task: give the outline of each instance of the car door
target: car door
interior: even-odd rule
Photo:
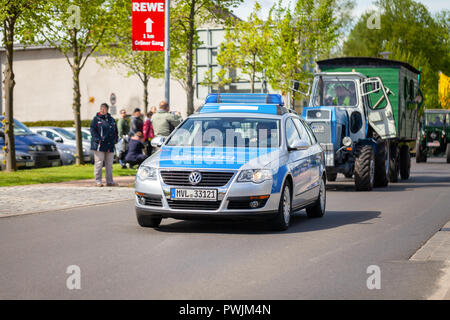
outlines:
[[[393,111],[386,89],[379,77],[365,79],[361,82],[360,86],[362,97],[367,96],[368,105],[367,109],[368,121],[377,134],[384,139],[393,138],[397,137],[397,133]]]
[[[308,150],[291,150],[289,153],[288,166],[293,178],[293,199],[292,204],[294,208],[308,200],[305,194],[309,185],[310,181],[308,170],[309,152]],[[301,140],[299,133],[291,117],[287,118],[285,124],[286,142],[288,148],[292,147]]]
[[[311,161],[312,169],[310,177],[311,181],[311,187],[314,188],[313,197],[314,199],[318,196],[319,192],[320,181],[322,178],[324,163],[324,153],[322,148],[318,142],[311,128],[306,121],[302,120],[301,121],[309,135],[311,142]]]

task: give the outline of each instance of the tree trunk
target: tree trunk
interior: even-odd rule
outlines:
[[[147,115],[148,111],[148,84],[149,78],[147,74],[144,74],[143,82],[144,90],[144,114]]]
[[[10,172],[16,170],[16,161],[15,149],[14,128],[13,105],[13,93],[15,84],[13,68],[13,60],[14,48],[13,46],[15,22],[15,18],[9,18],[4,21],[4,39],[6,50],[6,59],[4,75],[5,93],[5,149],[6,171]]]
[[[72,47],[74,48],[73,55],[73,62],[72,66],[73,78],[73,102],[74,122],[75,126],[76,146],[76,152],[75,156],[77,165],[81,165],[84,164],[84,157],[82,141],[81,126],[81,115],[80,117],[81,102],[80,83],[79,79],[80,71],[81,71],[80,66],[82,55],[79,54],[77,38],[76,30],[73,30],[72,39]]]
[[[194,113],[194,98],[193,75],[193,54],[194,38],[196,30],[195,29],[195,11],[196,1],[194,0],[191,3],[189,18],[188,38],[188,42],[186,56],[187,63],[186,82],[187,106],[187,114],[190,115]]]

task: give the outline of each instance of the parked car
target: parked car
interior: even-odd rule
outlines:
[[[26,168],[31,168],[35,167],[35,161],[33,160],[31,155],[27,153],[19,151],[16,151],[16,167],[17,169]],[[0,170],[5,170],[6,165],[2,162],[5,160],[4,150],[0,149]],[[0,142],[2,138],[0,132]]]
[[[90,128],[82,127],[81,130],[82,138],[85,142],[86,141],[90,142],[92,137],[90,132]],[[75,135],[75,128],[73,127],[65,127],[64,129],[70,132],[74,135]]]
[[[20,157],[24,157],[26,167],[27,155],[31,156],[31,161],[29,161],[29,166],[33,160],[35,167],[39,167],[60,166],[60,156],[55,143],[48,139],[34,133],[27,127],[15,118],[14,123],[15,148],[16,154]],[[4,137],[4,130],[1,121],[5,118],[0,115],[0,149],[4,147],[5,142]]]
[[[140,166],[135,181],[137,222],[144,227],[158,227],[163,218],[189,219],[212,218],[227,218],[242,219],[246,218],[267,219],[274,230],[286,230],[289,226],[292,211],[305,208],[308,217],[322,217],[325,212],[326,193],[325,186],[326,179],[325,170],[324,153],[309,126],[294,112],[284,108],[281,95],[253,94],[242,95],[236,94],[212,94],[207,97],[205,104],[197,114],[192,115],[176,128],[168,138],[156,137],[152,140],[152,146],[161,148]]]
[[[61,146],[60,150],[60,152],[64,152],[65,154],[63,157],[65,160],[70,162],[70,154],[72,154],[73,158],[76,153],[76,142],[75,135],[68,131],[63,128],[55,127],[31,127],[30,129],[34,132],[38,134],[56,142],[58,146]],[[90,149],[90,142],[86,141],[83,141],[83,153],[85,162],[93,162],[93,153]],[[64,147],[62,145],[66,145]]]

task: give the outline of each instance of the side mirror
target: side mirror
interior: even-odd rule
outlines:
[[[60,137],[56,137],[52,140],[54,140],[54,142],[59,143],[63,143],[64,142],[62,138]]]
[[[362,117],[360,112],[356,111],[355,111],[351,114],[350,119],[350,129],[352,133],[357,133],[362,127],[363,122],[362,121]]]
[[[288,151],[299,150],[307,150],[310,146],[307,142],[303,141],[297,141],[292,147],[288,147]]]
[[[165,141],[166,138],[162,136],[156,136],[158,137],[154,137],[151,141],[151,146],[157,148],[161,147]]]

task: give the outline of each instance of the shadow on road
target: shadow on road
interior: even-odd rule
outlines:
[[[374,223],[368,221],[377,217],[382,213],[379,211],[327,211],[323,218],[315,219],[308,219],[304,210],[295,213],[291,221],[291,226],[287,231],[281,232],[274,232],[269,229],[266,222],[262,221],[208,221],[178,221],[173,223],[165,224],[163,219],[163,224],[156,230],[160,232],[181,233],[197,233],[238,234],[284,234],[315,231],[330,229],[350,224],[367,223]]]

